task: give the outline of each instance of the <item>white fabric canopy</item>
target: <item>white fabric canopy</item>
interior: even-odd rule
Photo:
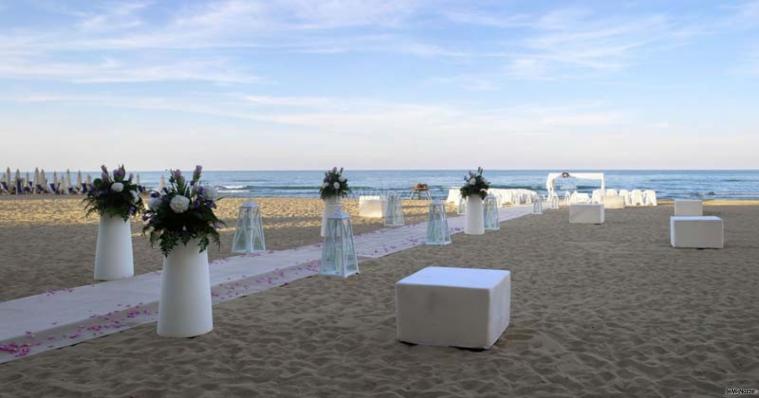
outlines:
[[[600,180],[602,192],[605,188],[605,178],[603,173],[572,173],[564,172],[562,173],[556,172],[552,173],[549,173],[546,182],[546,187],[549,193],[550,194],[555,192],[556,179],[567,178],[571,178],[591,180]]]

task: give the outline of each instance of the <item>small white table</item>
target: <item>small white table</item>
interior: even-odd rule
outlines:
[[[571,204],[569,207],[569,223],[595,224],[602,224],[605,220],[605,210],[603,204]]]
[[[396,302],[397,338],[401,341],[416,344],[488,349],[495,343],[510,323],[510,290],[511,284],[510,271],[504,270],[461,268],[432,266],[423,269],[407,277],[396,283]]]
[[[701,200],[679,199],[674,200],[674,216],[703,216],[703,203]]]
[[[382,218],[384,214],[384,201],[378,196],[359,196],[359,216],[369,218]]]
[[[723,222],[721,218],[714,216],[674,216],[670,218],[670,237],[672,246],[678,248],[724,248],[724,231]]]
[[[603,196],[603,204],[605,209],[625,209],[625,204],[624,197],[620,196]]]

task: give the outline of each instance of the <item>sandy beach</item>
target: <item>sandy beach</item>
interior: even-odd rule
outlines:
[[[0,196],[0,242],[4,242],[0,247],[0,280],[6,281],[0,291],[0,301],[93,283],[92,276],[97,235],[98,217],[85,218],[80,197],[26,197]],[[319,233],[323,203],[318,199],[286,198],[256,199],[262,210],[267,249],[278,250],[321,242]],[[239,206],[244,200],[240,198],[227,198],[219,201],[218,215],[227,225],[221,232],[221,248],[212,245],[209,249],[209,261],[230,256],[231,244]],[[151,248],[147,238],[141,235],[142,224],[139,220],[132,223],[135,274],[160,270],[163,256],[157,248]],[[351,216],[355,234],[376,230],[383,227],[383,219],[358,218],[358,206],[356,200],[345,200],[344,208]],[[426,220],[427,201],[405,201],[404,212],[409,224]]]
[[[605,225],[569,225],[565,209],[506,222],[500,231],[480,236],[454,235],[452,246],[419,247],[361,264],[361,274],[346,280],[312,277],[213,307],[216,327],[212,333],[191,339],[158,338],[154,325],[146,325],[117,334],[0,365],[0,396],[119,397],[313,396],[318,397],[437,397],[572,396],[625,397],[723,396],[726,387],[759,387],[759,288],[758,248],[755,229],[759,206],[707,206],[704,213],[724,218],[726,245],[723,250],[676,250],[669,246],[668,219],[673,207],[666,206],[608,211]],[[412,346],[395,341],[394,282],[431,264],[508,269],[513,271],[511,325],[492,350],[480,352],[451,348]],[[90,281],[96,223],[62,210],[76,207],[73,201],[10,200],[1,202],[3,299]],[[318,241],[319,202],[315,200],[261,200],[267,219],[267,241],[275,249]],[[160,268],[160,255],[143,243],[134,245],[139,273]],[[379,227],[379,221],[366,222],[354,217],[357,233]],[[225,220],[233,216],[232,201],[221,210]]]

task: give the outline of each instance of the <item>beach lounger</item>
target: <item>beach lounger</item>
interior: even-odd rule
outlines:
[[[644,201],[643,194],[641,190],[635,189],[636,190],[632,190],[630,196],[631,206],[642,206],[644,205]]]
[[[647,190],[643,192],[644,201],[644,205],[647,206],[657,206],[657,202],[656,193],[654,190]]]
[[[624,189],[620,189],[618,195],[619,196],[623,199],[625,206],[629,206],[631,205],[630,200],[630,194],[628,190]]]

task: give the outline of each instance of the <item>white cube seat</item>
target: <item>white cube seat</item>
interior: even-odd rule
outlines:
[[[700,200],[678,199],[674,201],[674,216],[703,216],[703,202]]]
[[[460,268],[432,266],[423,269],[403,279],[396,283],[396,304],[397,338],[401,341],[415,344],[488,349],[497,341],[509,324],[510,317],[511,285],[510,271],[504,270]]]
[[[359,196],[359,216],[369,218],[381,218],[384,216],[383,212],[384,206],[384,202],[380,196]]]
[[[724,228],[722,219],[715,216],[674,216],[670,218],[670,237],[672,246],[678,248],[724,248]]]
[[[625,198],[622,196],[605,196],[603,200],[603,204],[605,209],[625,209]]]
[[[605,220],[605,212],[603,204],[571,204],[569,207],[569,223],[603,224]]]

